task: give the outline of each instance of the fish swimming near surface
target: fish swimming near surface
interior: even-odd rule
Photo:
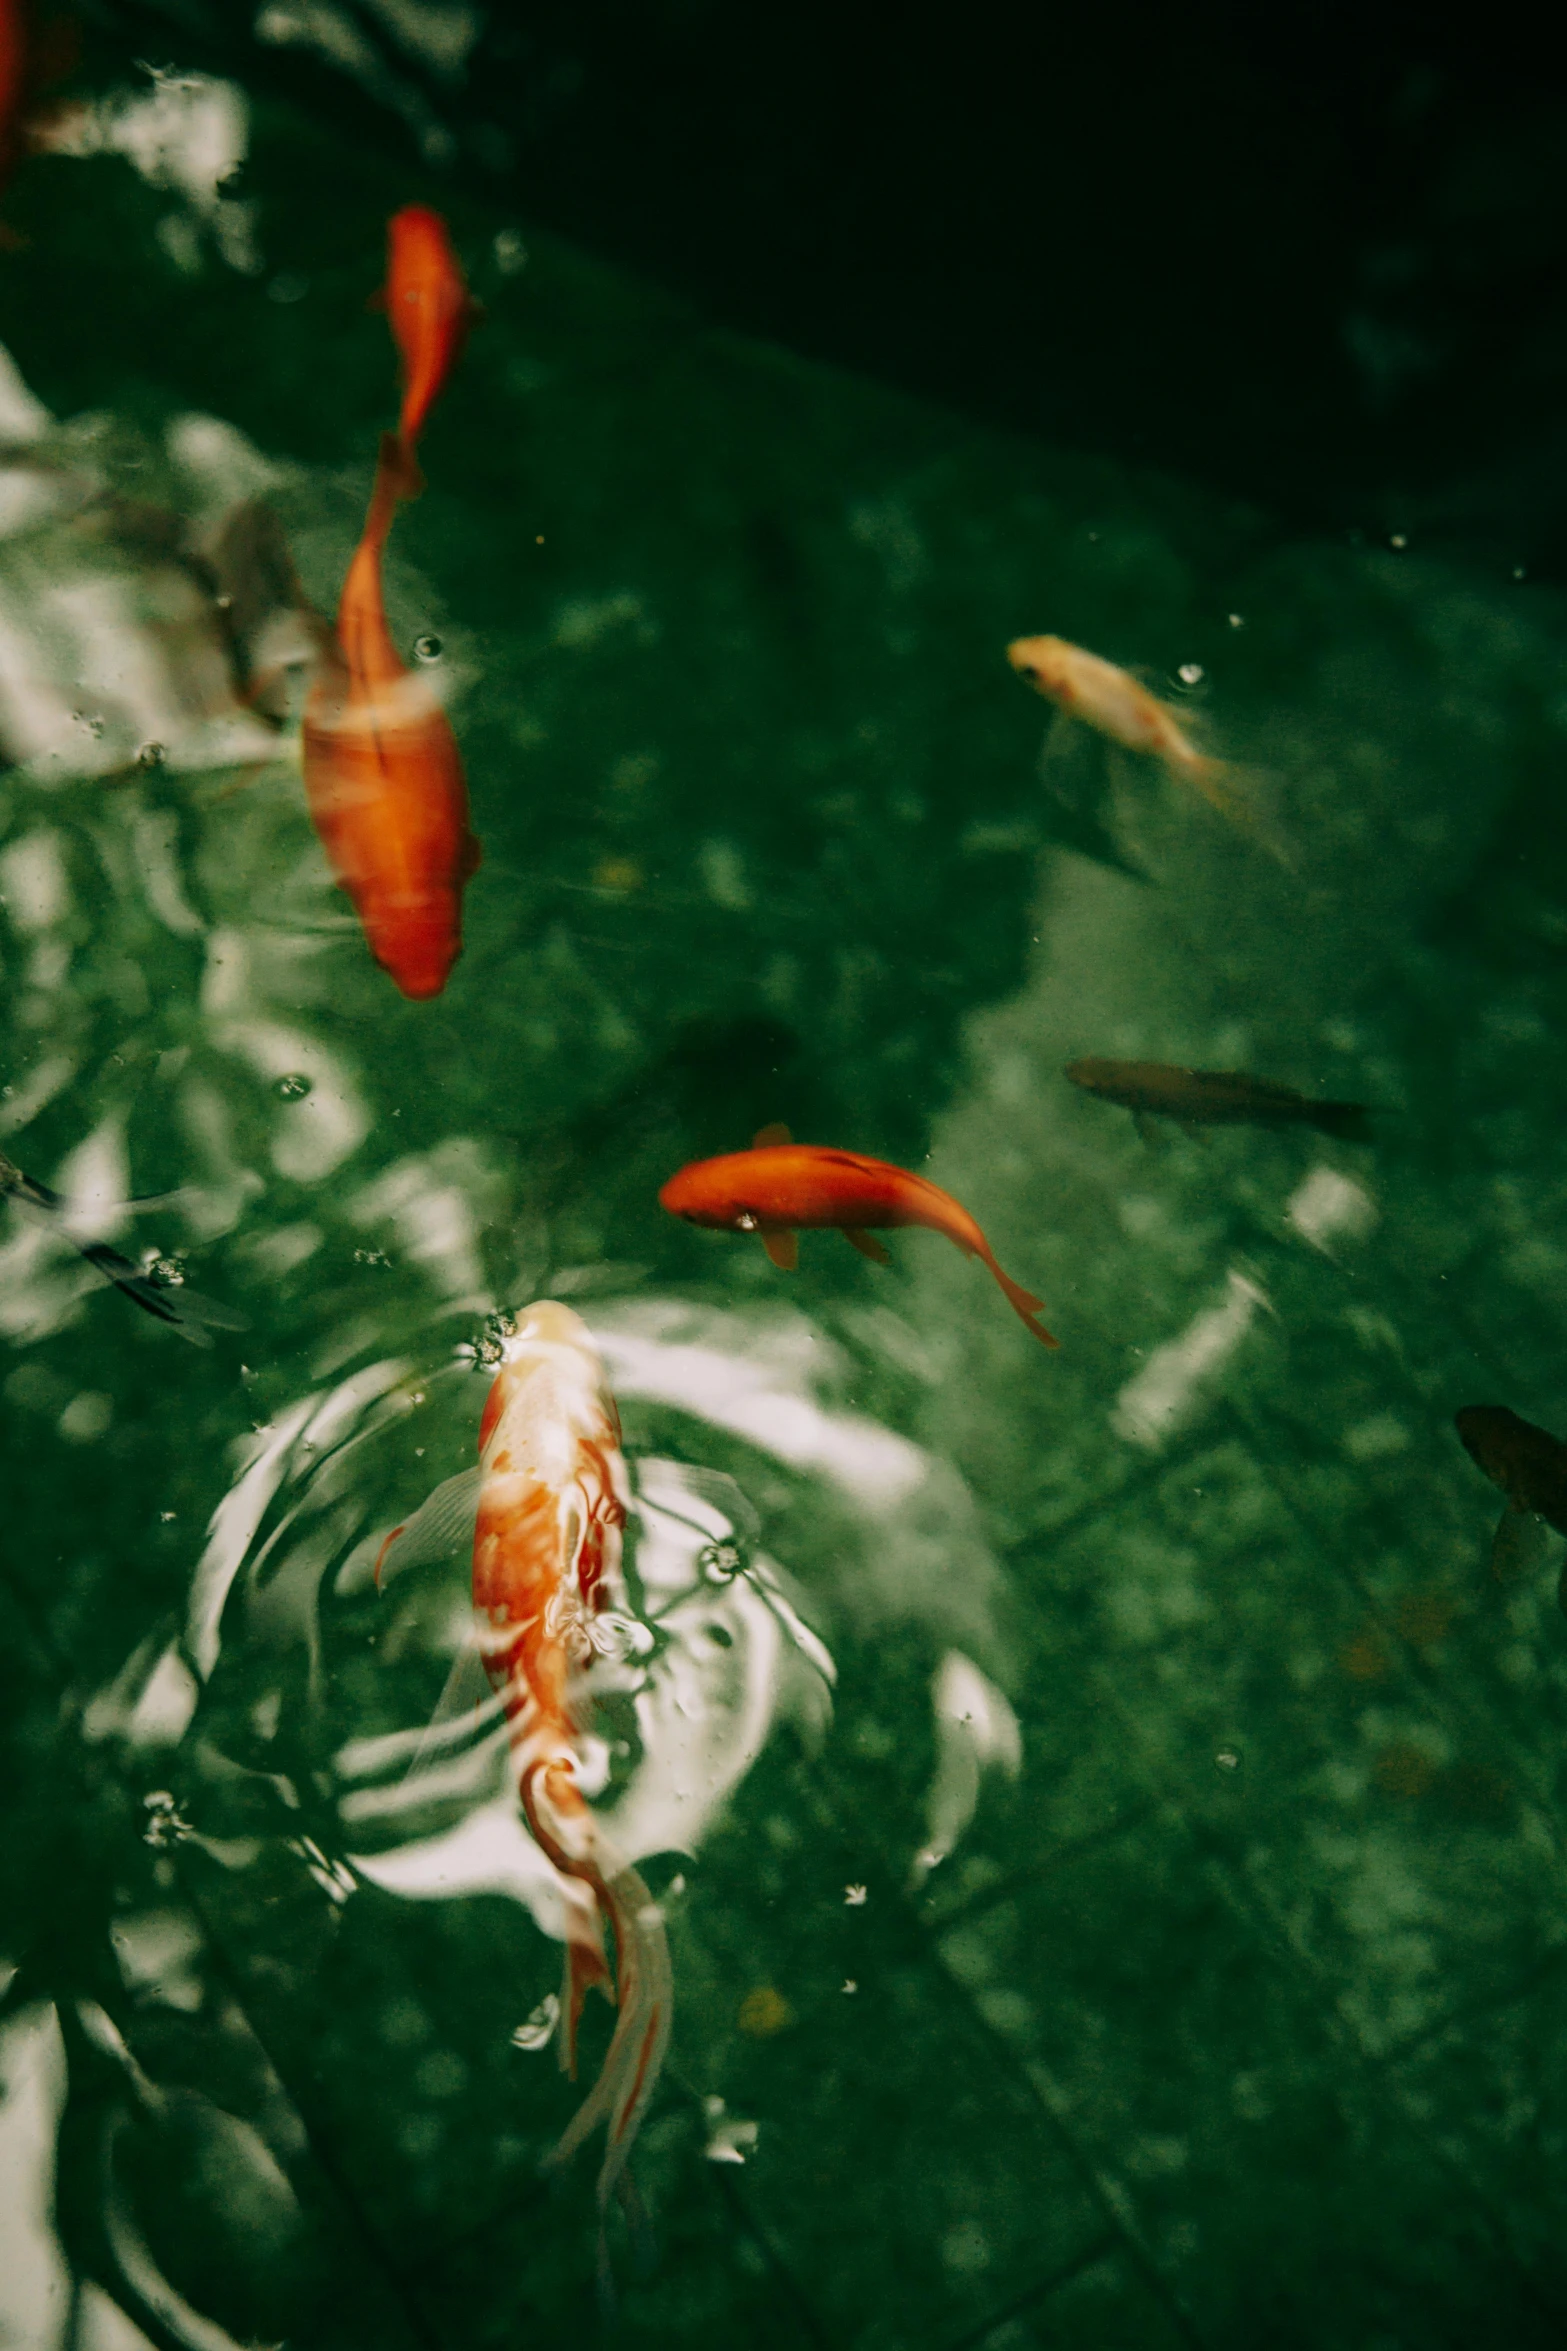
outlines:
[[[875,1230],[919,1225],[946,1235],[968,1255],[980,1257],[1029,1331],[1049,1347],[1059,1344],[1038,1319],[1044,1304],[1004,1274],[978,1224],[956,1199],[926,1179],[880,1160],[835,1149],[794,1143],[786,1126],[768,1126],[759,1131],[752,1149],[690,1164],[668,1180],[658,1194],[662,1207],[688,1222],[713,1229],[757,1233],[774,1265],[792,1271],[796,1264],[798,1230],[835,1228],[864,1255],[880,1263],[890,1262],[888,1251],[871,1236]]]
[[[327,640],[302,719],[302,761],[308,807],[334,873],[354,903],[372,953],[407,998],[428,999],[440,993],[461,950],[461,894],[482,858],[472,829],[461,756],[441,702],[428,678],[406,669],[392,641],[383,604],[382,563],[388,533],[409,479],[406,453],[395,435],[384,435],[363,535],[345,580],[335,631]]]
[[[378,300],[384,307],[403,362],[403,393],[398,434],[407,461],[410,488],[418,486],[413,464],[414,447],[432,408],[463,349],[469,329],[481,311],[470,295],[442,216],[422,206],[410,205],[395,213],[388,225],[388,265],[386,283]]]
[[[0,1154],[0,1201],[9,1200],[43,1220],[103,1278],[144,1311],[199,1347],[212,1346],[208,1327],[240,1331],[249,1327],[245,1316],[187,1289],[181,1271],[164,1259],[139,1266],[106,1243],[81,1241],[68,1230],[71,1203]]]
[[[1287,1087],[1239,1072],[1204,1071],[1153,1062],[1127,1062],[1091,1057],[1069,1063],[1064,1074],[1079,1089],[1131,1111],[1140,1124],[1149,1116],[1161,1116],[1188,1125],[1244,1124],[1266,1126],[1306,1125],[1342,1140],[1370,1142],[1370,1113],[1365,1105],[1334,1101],[1317,1102]]]
[[[1045,635],[1016,639],[1007,647],[1007,658],[1014,670],[1065,714],[1084,723],[1123,748],[1157,758],[1173,776],[1193,788],[1227,819],[1254,833],[1264,824],[1261,812],[1243,794],[1239,772],[1228,763],[1204,754],[1191,738],[1185,719],[1124,669],[1059,637]],[[1267,845],[1290,863],[1274,826],[1266,825]]]
[[[562,1304],[545,1300],[526,1309],[509,1338],[479,1426],[480,1478],[473,1541],[472,1593],[480,1656],[506,1716],[517,1798],[532,1837],[558,1871],[567,1905],[565,1976],[557,2027],[561,2066],[575,2077],[578,2024],[587,1991],[597,1988],[618,2006],[615,2028],[599,2077],[548,2160],[561,2164],[603,2123],[609,2136],[598,2182],[601,2288],[608,2294],[607,2213],[616,2191],[636,2211],[625,2164],[659,2075],[670,2032],[672,1981],[663,1916],[639,1873],[615,1859],[581,1785],[589,1707],[583,1676],[596,1654],[614,1654],[627,1603],[619,1565],[629,1492],[616,1409],[585,1325]],[[468,1508],[466,1479],[442,1487],[383,1547],[376,1573],[448,1541],[447,1520]]]
[[[1508,1500],[1492,1545],[1490,1563],[1492,1575],[1505,1586],[1516,1584],[1536,1569],[1548,1550],[1548,1530],[1567,1536],[1567,1444],[1503,1406],[1473,1406],[1460,1409],[1454,1417],[1458,1435],[1476,1464]],[[1564,1569],[1559,1596],[1567,1612],[1567,1573]]]

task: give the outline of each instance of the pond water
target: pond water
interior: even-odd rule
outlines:
[[[1501,1503],[1452,1427],[1476,1403],[1566,1429],[1562,955],[1567,946],[1567,663],[1560,598],[1393,543],[1336,544],[1169,478],[1003,436],[707,324],[670,298],[238,83],[175,69],[77,74],[4,196],[0,384],[0,1289],[0,1742],[0,2340],[39,2351],[517,2344],[567,2327],[635,2344],[828,2345],[851,2351],[1560,2341],[1566,1907],[1559,1755],[1567,1650],[1548,1530],[1505,1583],[1487,1565]],[[615,2012],[588,1999],[575,2085],[557,2066],[562,1951],[585,1881],[543,1850],[496,1704],[441,1698],[472,1649],[473,1476],[443,1537],[376,1579],[388,1535],[479,1460],[480,1417],[539,1300],[560,1300],[620,1419],[624,1566],[571,1634],[581,1835],[643,1887],[672,2036],[625,2134],[635,2192],[596,2208],[603,2137],[545,2166],[607,2057]],[[299,729],[399,395],[380,286],[391,216],[436,203],[482,315],[432,410],[384,565],[391,644],[450,721],[482,850],[450,979],[416,1002],[374,961],[306,805]],[[896,1232],[885,1266],[812,1229],[788,1272],[743,1232],[693,1229],[659,1206],[668,1177],[771,1126],[915,1171],[963,1203],[1061,1342],[1040,1348],[983,1268],[934,1231]],[[1250,822],[1027,690],[1005,648],[1044,630],[1126,665],[1232,767]],[[1369,1129],[1139,1116],[1066,1080],[1082,1057],[1235,1072],[1371,1111]]]

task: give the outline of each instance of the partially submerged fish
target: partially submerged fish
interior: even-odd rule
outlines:
[[[389,433],[383,439],[365,530],[344,584],[337,621],[305,708],[302,731],[303,770],[310,813],[337,878],[354,902],[372,952],[405,996],[421,1000],[439,994],[461,949],[461,893],[480,862],[481,846],[470,829],[467,790],[458,746],[433,685],[401,662],[386,624],[381,560],[398,501],[408,490],[407,460],[399,441]]]
[[[506,1713],[517,1799],[535,1841],[559,1872],[568,1907],[565,1975],[557,2026],[561,2066],[575,2076],[577,2028],[586,1992],[595,1986],[619,2006],[616,2025],[600,2074],[548,2161],[565,2162],[601,2122],[609,2135],[598,2182],[601,2287],[609,2287],[605,2224],[612,2194],[631,2200],[626,2160],[657,2080],[670,2033],[672,1982],[663,1917],[639,1873],[614,1856],[581,1787],[589,1707],[583,1677],[595,1654],[614,1645],[613,1626],[627,1620],[620,1556],[629,1493],[616,1410],[586,1328],[567,1307],[547,1300],[527,1308],[510,1338],[479,1423],[480,1479],[473,1545],[473,1603],[484,1670]],[[383,1546],[378,1575],[402,1545],[410,1556],[447,1541],[446,1515],[467,1505],[443,1488]],[[606,1947],[605,1929],[614,1937],[613,1967]]]
[[[1255,831],[1259,816],[1237,787],[1237,773],[1228,763],[1204,754],[1192,740],[1181,716],[1124,669],[1059,637],[1044,635],[1013,640],[1006,657],[1016,672],[1067,715],[1081,721],[1123,748],[1159,759],[1169,772],[1198,791],[1215,809],[1237,824]]]
[[[1011,1280],[1001,1269],[976,1221],[953,1197],[924,1178],[873,1158],[829,1148],[794,1143],[786,1127],[769,1125],[758,1132],[753,1149],[687,1165],[665,1183],[658,1195],[663,1208],[691,1223],[716,1229],[757,1233],[775,1266],[792,1271],[797,1263],[797,1231],[836,1228],[862,1254],[880,1263],[891,1262],[886,1248],[870,1237],[873,1230],[919,1225],[946,1235],[968,1255],[980,1257],[1027,1328],[1048,1347],[1059,1344],[1037,1318],[1044,1303]]]
[[[1162,1116],[1187,1125],[1242,1124],[1270,1126],[1307,1125],[1344,1140],[1370,1142],[1369,1113],[1365,1106],[1346,1102],[1317,1102],[1287,1087],[1239,1072],[1204,1071],[1152,1062],[1126,1062],[1090,1057],[1067,1064],[1064,1075],[1081,1090],[1132,1111],[1140,1124],[1147,1116]]]
[[[404,387],[398,435],[411,468],[415,443],[461,351],[478,308],[470,296],[443,218],[428,208],[411,204],[394,215],[388,225],[388,266],[386,283],[381,296],[402,359]]]
[[[0,1154],[0,1200],[8,1199],[39,1216],[101,1276],[146,1313],[178,1331],[182,1337],[203,1348],[213,1345],[206,1326],[239,1331],[248,1327],[247,1317],[185,1288],[182,1273],[160,1262],[139,1266],[106,1243],[81,1241],[67,1229],[71,1203]]]
[[[1503,1406],[1472,1406],[1457,1411],[1454,1424],[1463,1444],[1481,1470],[1505,1494],[1507,1502],[1489,1556],[1492,1575],[1505,1586],[1516,1584],[1536,1569],[1549,1549],[1547,1529],[1567,1536],[1567,1444]],[[1567,1611],[1567,1574],[1565,1570],[1559,1597]]]

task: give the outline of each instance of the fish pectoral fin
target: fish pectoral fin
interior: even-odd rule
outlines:
[[[761,1236],[765,1250],[773,1264],[782,1271],[796,1271],[798,1260],[798,1236],[793,1230],[762,1231]]]
[[[891,1253],[880,1239],[873,1234],[860,1228],[842,1227],[843,1237],[862,1255],[873,1262],[885,1265],[894,1262]]]
[[[1514,1588],[1539,1570],[1551,1548],[1551,1531],[1544,1519],[1510,1503],[1501,1515],[1491,1547],[1489,1559],[1490,1572],[1495,1581],[1505,1589]]]
[[[762,1149],[789,1146],[793,1140],[790,1128],[781,1121],[762,1125],[753,1138],[753,1148]]]

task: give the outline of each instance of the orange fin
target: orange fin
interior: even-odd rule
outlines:
[[[781,1270],[793,1272],[798,1267],[798,1235],[790,1229],[761,1232],[762,1242],[772,1263]]]
[[[1016,1312],[1035,1337],[1051,1348],[1059,1347],[1059,1342],[1037,1318],[1043,1310],[1044,1302],[1010,1279],[988,1253],[984,1260]]]
[[[763,1125],[755,1134],[752,1147],[758,1149],[774,1148],[790,1145],[793,1139],[789,1126],[780,1122]]]
[[[876,1263],[885,1265],[893,1262],[891,1253],[875,1235],[863,1229],[842,1226],[843,1237],[865,1257]]]

